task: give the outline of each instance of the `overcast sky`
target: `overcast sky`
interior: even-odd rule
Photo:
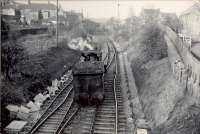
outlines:
[[[178,15],[185,10],[194,4],[194,1],[190,0],[142,0],[119,0],[120,7],[119,5],[120,18],[122,19],[126,18],[129,14],[132,14],[139,15],[142,8],[150,8],[159,9],[164,12],[175,13]],[[74,1],[70,0],[72,1],[59,1],[59,3],[63,9],[68,11],[73,10],[79,12],[83,11],[85,17],[96,18],[104,18],[117,17],[117,3],[119,2],[113,0],[109,1],[98,0],[94,1]],[[47,1],[39,1],[39,3],[47,3]],[[51,3],[55,4],[55,1],[51,1]],[[18,2],[20,1],[18,0],[14,0]],[[35,3],[35,2],[36,1],[32,2]]]

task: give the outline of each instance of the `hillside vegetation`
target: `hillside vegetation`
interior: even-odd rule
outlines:
[[[15,37],[11,30],[8,32],[14,36],[10,36],[9,35],[9,39],[3,41],[1,47],[1,55],[2,63],[1,70],[3,75],[1,77],[2,83],[1,87],[2,91],[1,100],[2,103],[1,116],[3,127],[12,119],[9,119],[9,112],[5,108],[6,105],[11,104],[21,105],[26,103],[33,99],[36,94],[46,92],[46,87],[51,85],[53,80],[57,78],[58,79],[67,71],[72,68],[75,63],[80,59],[80,50],[74,50],[68,47],[68,43],[75,38],[83,38],[85,41],[88,35],[92,36],[98,32],[102,31],[99,24],[86,19],[83,22],[76,17],[68,18],[70,26],[63,25],[58,27],[59,29],[59,33],[58,46],[56,43],[56,38],[55,33],[39,33],[36,35],[19,35]]]
[[[159,13],[165,17],[165,22],[158,22],[159,19],[154,16],[150,14],[144,17],[134,17],[136,16],[131,17],[126,20],[125,24],[118,26],[114,26],[118,22],[113,23],[114,20],[110,20],[111,26],[112,36],[115,41],[121,45],[122,51],[128,53],[128,59],[131,64],[133,76],[134,76],[136,84],[138,88],[138,93],[144,114],[150,128],[150,134],[193,134],[200,134],[200,120],[198,120],[200,115],[200,107],[196,105],[194,99],[189,96],[186,91],[185,87],[178,82],[173,75],[169,63],[167,49],[167,45],[164,38],[164,30],[158,25],[165,25],[172,29],[176,33],[181,29],[177,16]],[[142,20],[149,17],[152,22]]]
[[[200,117],[200,108],[194,104],[193,98],[189,97],[186,93],[185,89],[174,77],[171,71],[167,55],[167,46],[162,33],[160,28],[156,26],[149,26],[147,25],[142,28],[140,33],[137,36],[137,40],[132,41],[130,48],[128,48],[128,55],[131,62],[132,69],[138,89],[139,96],[142,104],[143,110],[145,114],[145,118],[151,123],[152,127],[152,133],[157,132],[163,134],[192,134],[190,133],[199,134],[199,125],[200,121],[196,119]]]

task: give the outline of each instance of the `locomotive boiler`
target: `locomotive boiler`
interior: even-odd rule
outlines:
[[[104,73],[105,71],[104,62],[101,61],[101,53],[93,51],[82,52],[82,57],[84,58],[81,62],[77,63],[73,69],[73,83],[75,94],[75,101],[79,102],[78,103],[86,105],[91,104],[99,104],[103,101],[104,95]]]

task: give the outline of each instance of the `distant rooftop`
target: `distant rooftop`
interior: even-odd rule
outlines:
[[[16,3],[12,3],[8,5],[7,5],[2,8],[7,9],[11,8],[18,9],[26,9],[39,10],[43,10],[41,9],[45,10],[43,9],[50,10],[56,10],[56,6],[54,4],[48,3],[37,3],[23,4]]]
[[[147,13],[160,13],[160,9],[150,9],[146,8],[148,9],[142,9],[142,12]]]
[[[33,3],[29,4],[20,4],[19,7],[21,9],[28,9],[39,10],[43,9],[44,11],[44,9],[49,10],[56,10],[56,6],[54,4],[48,3]]]

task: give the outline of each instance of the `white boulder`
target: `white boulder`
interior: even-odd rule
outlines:
[[[43,103],[45,100],[45,96],[44,98],[43,94],[40,93],[34,97],[34,101],[37,102]]]
[[[47,94],[45,95],[44,96],[45,100],[49,98],[51,97],[49,96],[51,95]]]
[[[35,104],[37,109],[40,109],[42,105],[42,103],[38,102],[33,103]]]
[[[55,89],[51,86],[52,87],[48,86],[47,89],[48,90],[50,95],[54,96],[55,94]]]
[[[7,126],[6,127],[4,130],[9,133],[9,132],[13,132],[17,133],[21,131],[27,123],[26,121],[21,121],[15,120],[13,121]]]
[[[31,110],[27,108],[22,105],[19,107],[19,112],[25,113],[29,113],[30,111]]]
[[[28,120],[30,115],[29,113],[18,112],[17,114],[17,118],[23,120]]]
[[[147,129],[141,129],[137,128],[137,134],[148,134],[148,133]]]
[[[38,106],[34,103],[31,101],[29,101],[29,104],[28,102],[26,106],[29,108],[30,108],[31,111],[29,112],[34,112],[39,110]]]
[[[52,88],[53,86],[56,90],[58,87],[58,83],[60,82],[56,79],[52,81]]]
[[[18,112],[19,110],[19,106],[11,104],[10,104],[6,106],[6,110],[7,109],[12,112]]]

